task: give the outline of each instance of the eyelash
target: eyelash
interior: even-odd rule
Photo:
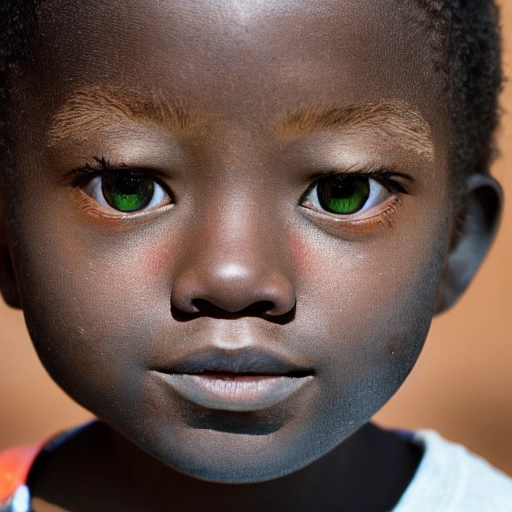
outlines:
[[[304,196],[320,181],[327,178],[335,176],[353,176],[377,180],[391,192],[393,193],[408,194],[407,190],[396,178],[408,181],[412,181],[412,178],[406,174],[396,171],[383,168],[376,168],[378,169],[362,170],[354,170],[338,172],[327,172],[321,176],[317,175],[313,182],[309,187]]]
[[[95,162],[92,164],[87,163],[82,167],[77,168],[70,171],[65,175],[66,178],[70,177],[72,178],[71,185],[74,187],[83,187],[92,179],[97,176],[111,174],[121,170],[128,169],[126,166],[122,165],[113,164],[103,156],[101,157],[94,157],[91,159]]]
[[[402,197],[410,192],[396,179],[407,180],[413,180],[407,175],[386,169],[377,169],[370,171],[333,172],[315,179],[302,196],[298,204],[316,217],[324,217],[321,222],[335,225],[341,228],[351,225],[361,227],[365,225],[369,228],[376,223],[390,225],[394,219],[395,210],[402,204]],[[157,205],[145,204],[143,209],[136,208],[128,211],[115,208],[108,203],[102,204],[92,196],[90,192],[86,190],[96,178],[101,177],[103,181],[108,178],[113,179],[121,171],[136,173],[140,176],[147,177],[157,188],[156,190],[166,195],[170,204],[176,203],[173,193],[155,177],[153,172],[142,169],[133,169],[120,165],[113,165],[103,157],[94,157],[92,165],[87,163],[83,167],[75,169],[67,173],[65,177],[72,177],[71,185],[81,191],[81,203],[84,208],[95,217],[117,218],[137,215],[153,209],[164,202],[160,200]],[[369,193],[361,206],[353,212],[341,212],[329,211],[322,207],[319,192],[319,186],[328,182],[334,183],[344,179],[356,183],[358,178],[362,178],[368,182]],[[371,182],[375,183],[387,191],[392,199],[387,201],[387,207],[379,210],[379,206],[386,203],[385,198],[369,208],[364,208],[375,187]],[[361,215],[367,210],[374,213]],[[102,185],[101,195],[105,198]],[[95,191],[100,184],[94,185]],[[106,208],[112,212],[105,212]]]

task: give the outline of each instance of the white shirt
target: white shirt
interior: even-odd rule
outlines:
[[[404,494],[392,512],[512,512],[512,479],[460,445],[446,441],[434,431],[419,430],[412,439],[423,448],[424,454],[416,473]]]

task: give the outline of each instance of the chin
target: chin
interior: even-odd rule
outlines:
[[[209,429],[196,429],[173,436],[168,445],[150,446],[150,453],[172,469],[191,477],[210,482],[230,484],[245,484],[262,482],[282,477],[299,470],[314,461],[332,448],[332,446],[319,446],[311,442],[311,432],[290,432],[289,426],[275,432],[255,434],[226,432]],[[319,451],[312,451],[313,446]]]

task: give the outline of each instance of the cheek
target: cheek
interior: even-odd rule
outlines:
[[[174,252],[169,246],[169,242],[167,241],[153,247],[149,248],[149,250],[139,257],[140,267],[144,274],[153,279],[160,279],[164,276],[169,273],[169,263],[174,257]]]
[[[306,275],[311,268],[314,261],[315,253],[314,249],[299,231],[293,231],[288,235],[289,239],[289,243],[293,267],[296,271],[298,275]]]
[[[328,402],[322,410],[334,412],[330,418],[326,415],[327,423],[334,422],[329,428],[339,428],[347,418],[361,422],[368,420],[396,391],[410,371],[420,352],[429,329],[436,296],[437,287],[442,268],[447,240],[434,236],[438,231],[432,230],[432,237],[425,231],[421,239],[403,238],[399,248],[393,241],[373,241],[355,247],[335,240],[317,247],[310,244],[307,269],[308,279],[303,278],[303,317],[309,318],[304,329],[312,351],[321,363],[317,372],[324,378],[324,396]]]
[[[84,406],[105,417],[105,412],[115,414],[130,404],[139,403],[144,393],[141,376],[151,356],[154,326],[160,322],[160,316],[169,316],[170,302],[162,282],[164,259],[169,257],[169,250],[154,248],[149,252],[146,244],[124,244],[124,250],[112,249],[105,258],[105,248],[85,242],[68,229],[65,242],[58,239],[59,229],[52,230],[45,238],[30,235],[30,229],[26,229],[29,235],[20,241],[17,258],[20,263],[21,282],[26,321],[39,357],[50,374],[61,387]],[[31,271],[24,274],[23,267]]]

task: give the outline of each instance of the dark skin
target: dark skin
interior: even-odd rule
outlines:
[[[417,466],[419,454],[404,441],[364,424],[395,393],[417,359],[434,313],[448,308],[466,288],[491,242],[499,213],[500,189],[490,176],[467,177],[469,214],[459,235],[454,229],[460,208],[451,199],[449,156],[449,117],[442,77],[433,69],[429,35],[412,22],[418,14],[412,4],[393,9],[387,0],[306,1],[76,1],[67,6],[49,1],[42,15],[43,34],[31,50],[32,59],[19,69],[13,89],[16,179],[9,183],[9,208],[4,208],[2,291],[9,304],[23,308],[36,350],[49,373],[66,392],[104,421],[59,450],[40,470],[32,488],[36,496],[69,510],[163,510],[388,510],[396,503]],[[211,380],[259,385],[269,377],[283,377],[266,396],[192,397],[173,384],[177,361],[195,361],[205,351],[224,361],[255,349],[294,367],[293,373],[262,367],[219,367]],[[349,214],[326,210],[318,189],[330,191],[330,176],[349,176],[354,187],[370,187],[363,206]],[[154,184],[150,203],[131,211],[120,211],[107,201],[114,180],[131,172],[137,183]]]

